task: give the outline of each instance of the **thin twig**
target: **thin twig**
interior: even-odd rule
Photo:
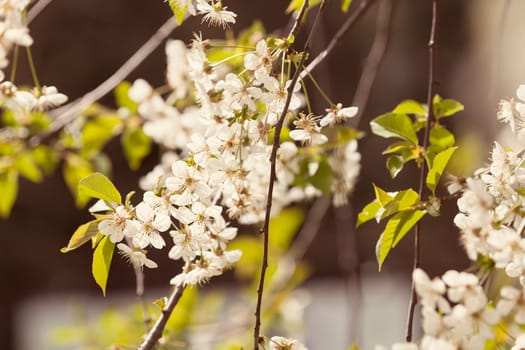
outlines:
[[[178,27],[178,23],[175,16],[171,16],[125,63],[114,73],[102,83],[94,89],[86,94],[82,97],[54,111],[53,115],[56,115],[50,129],[49,134],[35,136],[30,142],[34,145],[42,142],[47,137],[58,131],[68,124],[84,109],[101,98],[112,90],[151,54],[170,34],[174,29]]]
[[[144,299],[144,273],[141,267],[135,264],[132,264],[133,266],[136,282],[136,295],[141,305],[143,311],[143,315],[145,327],[147,332],[151,331],[150,330],[151,322],[151,317],[147,308],[146,303]],[[131,238],[126,237],[126,241],[129,246],[132,246]]]
[[[355,12],[348,18],[334,36],[327,47],[314,58],[302,72],[299,79],[304,79],[313,69],[327,57],[347,32],[361,17],[368,9],[375,0],[363,0],[359,5]]]
[[[306,13],[307,8],[309,4],[309,0],[306,0],[298,13],[296,19],[295,19],[288,35],[287,38],[296,37],[297,33],[300,28],[300,23],[303,17]]]
[[[259,350],[261,319],[261,311],[266,271],[268,264],[269,225],[273,198],[273,189],[276,178],[276,166],[277,152],[280,145],[280,135],[288,110],[296,83],[297,83],[306,58],[308,54],[309,46],[312,34],[327,1],[323,1],[320,6],[313,24],[310,34],[306,40],[298,67],[295,72],[287,91],[287,95],[284,107],[274,129],[274,137],[270,159],[270,173],[267,197],[267,202],[264,222],[262,231],[263,235],[263,256],[261,270],[257,292],[257,301],[255,313],[255,321],[253,339],[254,343],[253,346],[254,350]],[[308,7],[309,1],[305,0],[302,7]],[[298,16],[296,22],[302,19]],[[302,9],[300,13],[305,13]]]
[[[353,100],[353,106],[358,106],[359,108],[357,115],[351,119],[353,125],[358,128],[370,95],[372,87],[377,75],[378,70],[382,61],[389,42],[393,10],[394,0],[382,0],[379,5],[376,23],[376,30],[374,39],[369,53],[366,59],[362,74],[361,74]]]
[[[27,24],[30,24],[45,8],[48,5],[53,1],[51,0],[39,0],[29,11],[27,15]]]
[[[157,345],[158,341],[161,337],[167,322],[173,311],[178,302],[182,296],[185,286],[177,285],[170,296],[167,303],[162,310],[161,316],[157,320],[154,325],[146,336],[143,342],[139,347],[138,350],[151,350]]]
[[[505,0],[501,14],[499,20],[497,32],[495,45],[494,56],[492,64],[491,80],[489,96],[489,100],[492,104],[495,98],[498,87],[498,75],[500,68],[501,62],[503,41],[505,29],[506,20],[508,15],[511,3],[511,0]]]
[[[428,115],[426,127],[424,132],[423,149],[426,150],[428,146],[430,130],[434,118],[433,107],[433,97],[436,83],[435,72],[436,42],[436,31],[438,16],[438,0],[432,0],[432,21],[430,34],[430,38],[428,43],[429,55],[429,72],[427,97]],[[412,333],[414,313],[417,302],[417,295],[415,289],[415,282],[412,280],[411,294],[409,304],[406,332],[406,341],[411,343],[412,337]],[[414,245],[414,252],[413,271],[420,266],[420,236],[421,226],[419,221],[415,226]],[[418,194],[421,199],[424,192],[425,179],[427,171],[426,162],[421,165]]]

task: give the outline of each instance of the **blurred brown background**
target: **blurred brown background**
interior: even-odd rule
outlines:
[[[483,161],[499,126],[494,116],[499,98],[512,96],[519,83],[525,82],[525,46],[523,42],[525,23],[519,16],[525,12],[525,2],[509,1],[511,8],[504,24],[504,36],[498,41],[497,32],[505,0],[441,0],[438,30],[437,65],[438,94],[460,100],[465,106],[465,111],[449,121],[459,136],[477,135],[481,148],[471,158]],[[13,327],[14,311],[20,302],[38,295],[75,292],[100,294],[90,275],[90,250],[86,248],[64,255],[59,251],[76,227],[89,219],[86,210],[77,210],[61,176],[57,175],[38,184],[21,181],[19,196],[9,219],[0,222],[0,342],[2,349],[14,349]],[[161,1],[111,0],[74,1],[54,0],[31,24],[30,29],[35,41],[32,50],[42,84],[55,85],[72,100],[95,87],[116,70],[171,14],[169,6]],[[372,199],[371,181],[388,190],[396,190],[417,182],[416,167],[408,167],[395,185],[389,178],[381,151],[387,144],[369,133],[368,120],[392,109],[401,101],[410,98],[425,102],[427,89],[428,52],[427,47],[431,15],[430,0],[394,0],[395,6],[389,47],[382,63],[360,126],[369,135],[361,140],[362,173],[352,201],[353,215]],[[337,47],[329,58],[314,71],[333,100],[350,104],[373,38],[377,8],[376,3]],[[446,203],[441,218],[427,220],[423,226],[422,265],[433,274],[449,268],[463,268],[468,264],[457,244],[457,231],[450,222],[456,210],[454,203]],[[256,19],[262,19],[269,32],[282,28],[289,22],[284,13],[288,0],[251,1],[229,0],[224,3],[238,14],[238,22],[231,28],[237,33]],[[333,251],[338,243],[332,226],[333,216],[330,212],[325,219],[323,230],[308,251],[307,258],[315,268],[312,278],[324,276],[340,277],[344,274]],[[113,178],[123,193],[136,188],[138,178],[155,164],[154,156],[148,159],[138,173],[131,173],[128,169],[117,141],[106,149],[113,159]],[[338,1],[333,0],[327,8],[314,42],[312,55],[324,47],[347,16],[338,10]],[[165,60],[164,51],[161,47],[127,79],[143,77],[156,86],[164,82]],[[369,223],[356,231],[360,264],[375,261],[374,248],[381,228]],[[409,271],[412,257],[410,239],[392,251],[384,272]],[[108,288],[112,291],[134,288],[133,272],[119,260],[115,259]],[[172,274],[168,269],[174,262],[160,261],[162,268],[147,272],[147,286],[165,286]],[[220,37],[222,32],[198,26],[200,18],[190,20],[173,33],[172,37],[189,40],[192,28],[203,28],[204,36]],[[32,83],[22,58],[18,83]],[[493,71],[497,54],[500,60],[496,80]],[[110,105],[113,99],[109,95],[103,101]],[[360,1],[354,0],[352,12]],[[317,105],[317,110],[322,111],[325,106]]]

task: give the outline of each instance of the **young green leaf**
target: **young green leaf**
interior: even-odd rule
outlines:
[[[427,112],[425,107],[420,103],[414,100],[405,100],[400,103],[396,107],[391,113],[402,114],[426,115]]]
[[[331,194],[331,187],[333,175],[332,170],[326,159],[320,160],[318,168],[314,175],[307,180],[315,187],[320,190],[323,194],[327,196]]]
[[[63,175],[66,183],[70,190],[74,195],[76,204],[78,207],[82,207],[86,205],[90,198],[91,197],[78,193],[78,185],[80,180],[93,173],[93,168],[90,162],[79,156],[77,154],[69,153],[65,159],[63,170]]]
[[[426,183],[428,188],[435,194],[435,190],[441,176],[454,152],[456,151],[457,147],[451,147],[437,154],[433,159],[432,164],[426,178]]]
[[[341,8],[343,12],[347,12],[348,11],[350,6],[352,2],[352,0],[342,0],[341,7]]]
[[[404,164],[402,157],[398,156],[390,156],[392,157],[388,157],[386,162],[386,166],[389,171],[392,178],[395,178],[403,168]]]
[[[429,138],[431,145],[436,146],[441,150],[447,149],[448,148],[454,146],[455,142],[455,136],[443,126],[439,125],[435,125],[437,126],[432,127],[430,131]]]
[[[179,0],[168,0],[170,8],[171,8],[176,18],[178,23],[181,24],[183,21],[185,17],[187,10],[187,5],[182,5]]]
[[[377,215],[378,211],[382,208],[381,204],[376,199],[366,205],[361,211],[358,215],[357,224],[356,222],[356,227],[358,227],[362,224],[377,217]]]
[[[129,110],[132,114],[136,114],[138,110],[138,104],[129,97],[129,90],[131,86],[131,83],[127,81],[123,81],[115,88],[114,93],[117,105],[120,107],[123,107]]]
[[[370,124],[372,132],[377,135],[385,138],[396,137],[409,141],[414,144],[418,144],[418,139],[411,119],[405,114],[388,113],[380,116],[372,120]]]
[[[374,192],[377,200],[380,204],[383,208],[384,207],[391,202],[394,198],[394,197],[373,183]]]
[[[441,99],[440,95],[435,95],[433,101],[433,109],[435,118],[438,119],[450,116],[459,112],[460,111],[464,110],[464,106],[459,102],[452,99]]]
[[[106,292],[106,287],[110,268],[115,246],[115,244],[110,241],[109,236],[105,236],[98,245],[95,250],[93,255],[92,270],[93,277],[105,296]]]
[[[380,270],[385,260],[393,247],[395,247],[414,225],[425,215],[425,211],[419,210],[408,210],[399,212],[388,221],[383,232],[380,237],[376,246],[376,256]]]
[[[288,248],[295,234],[303,222],[304,220],[304,211],[297,207],[291,207],[283,210],[276,216],[271,219],[269,229],[270,233],[270,243],[274,246],[284,251]]]
[[[42,172],[38,167],[34,159],[33,158],[32,153],[28,152],[23,152],[16,157],[16,166],[20,174],[31,181],[36,182],[41,182],[43,178]]]
[[[2,169],[2,172],[0,172],[0,218],[7,218],[9,215],[16,199],[18,191],[18,172],[14,169]]]
[[[78,227],[71,237],[67,246],[61,249],[61,253],[66,253],[75,249],[81,246],[85,243],[92,239],[98,232],[98,225],[101,220],[93,220]]]
[[[129,166],[133,170],[137,170],[139,167],[144,157],[145,157],[150,153],[151,149],[151,139],[145,134],[141,128],[135,127],[126,128],[121,137],[121,141]]]
[[[121,195],[111,181],[104,175],[100,173],[94,173],[80,180],[78,187],[79,194],[85,195],[90,197],[95,198],[101,199],[110,202],[121,203]]]

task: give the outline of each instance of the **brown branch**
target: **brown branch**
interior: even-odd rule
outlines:
[[[423,149],[426,151],[428,147],[430,130],[434,118],[433,107],[433,97],[436,83],[435,74],[436,42],[436,30],[438,18],[438,0],[432,0],[432,21],[430,34],[430,38],[428,43],[429,55],[429,72],[427,96],[428,114],[426,127],[424,132]],[[414,313],[417,302],[417,296],[413,279],[412,281],[411,294],[410,298],[405,337],[407,342],[411,342],[412,338],[412,333]],[[421,226],[419,221],[415,226],[414,245],[414,251],[413,270],[417,269],[420,265],[420,236]],[[421,165],[418,194],[421,199],[424,192],[425,179],[427,171],[426,162]]]
[[[334,36],[327,47],[315,57],[301,73],[300,78],[303,79],[320,63],[327,57],[347,32],[362,16],[367,11],[370,6],[375,0],[363,0],[359,5],[357,9],[344,23]]]
[[[310,40],[326,3],[326,0],[323,0],[320,6],[311,29],[310,34],[306,40],[298,67],[293,76],[291,83],[288,87],[286,101],[280,116],[274,128],[274,137],[270,159],[270,174],[267,197],[267,202],[264,222],[262,231],[263,235],[263,256],[261,270],[257,292],[257,301],[255,313],[255,321],[253,338],[253,349],[258,350],[261,337],[260,331],[261,325],[261,312],[265,278],[268,265],[269,224],[273,199],[273,190],[276,179],[276,166],[277,152],[280,146],[280,135],[288,110],[293,94],[294,88],[300,77],[301,69],[304,69],[305,60],[308,55]],[[308,7],[309,1],[305,0],[302,7]],[[300,21],[299,15],[296,20]],[[305,13],[302,9],[300,13]]]
[[[149,350],[153,349],[157,345],[158,341],[161,337],[167,322],[179,300],[182,297],[185,286],[177,285],[174,289],[168,300],[167,304],[163,307],[162,312],[160,316],[157,320],[154,325],[149,332],[143,342],[139,347],[138,350]]]
[[[373,42],[369,53],[365,61],[365,65],[357,86],[352,105],[359,107],[357,115],[351,119],[353,125],[358,128],[366,106],[368,102],[371,90],[377,75],[378,70],[382,62],[389,42],[394,2],[396,0],[382,0],[379,5],[376,23],[376,30]]]
[[[76,118],[78,113],[110,92],[138,66],[167,38],[174,29],[178,27],[178,23],[176,17],[172,16],[114,73],[97,87],[86,94],[82,97],[68,104],[53,111],[55,118],[48,133],[43,135],[37,135],[30,140],[30,145],[35,145],[39,144],[59,131],[66,125]]]
[[[40,0],[34,4],[28,12],[26,20],[27,20],[27,24],[30,24],[45,8],[46,7],[53,1],[51,0]]]

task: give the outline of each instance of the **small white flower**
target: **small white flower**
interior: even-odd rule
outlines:
[[[298,341],[294,339],[281,337],[279,336],[275,336],[270,338],[269,342],[270,348],[270,350],[307,350],[307,349],[303,344]]]
[[[320,126],[323,127],[328,126],[332,126],[337,123],[344,123],[347,119],[355,116],[358,111],[358,107],[349,107],[343,108],[341,103],[338,103],[334,108],[330,108],[326,109],[327,114],[320,120]]]
[[[141,268],[145,266],[149,268],[156,268],[159,266],[155,262],[151,260],[145,255],[143,250],[132,249],[132,248],[125,244],[119,243],[117,247],[122,255],[132,264],[137,267]]]
[[[228,8],[223,6],[221,1],[216,1],[212,0],[212,5],[205,0],[197,0],[197,9],[199,14],[204,14],[202,22],[206,22],[213,26],[222,26],[224,29],[228,27],[230,23],[233,24],[237,21],[235,19],[237,15],[234,12],[226,10]]]
[[[124,236],[132,236],[136,234],[136,230],[132,223],[130,215],[127,211],[124,206],[118,206],[113,214],[111,219],[102,220],[98,225],[98,228],[101,233],[109,236],[111,242],[116,243],[122,241],[124,238]]]

